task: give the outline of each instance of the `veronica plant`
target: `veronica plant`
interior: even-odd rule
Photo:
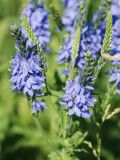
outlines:
[[[45,110],[43,109],[46,108],[44,104],[37,100],[36,101],[37,96],[42,96],[44,95],[42,91],[42,90],[45,86],[45,80],[44,67],[41,62],[41,65],[40,63],[41,59],[40,58],[38,54],[37,56],[38,51],[36,46],[33,44],[34,45],[30,47],[26,47],[26,40],[22,35],[21,28],[14,28],[14,29],[12,32],[16,39],[16,43],[17,47],[16,55],[12,58],[11,63],[11,71],[12,79],[11,77],[12,86],[12,90],[16,91],[16,92],[24,94],[29,100],[29,97],[32,101],[32,108],[33,112],[37,112],[41,110]]]
[[[50,29],[48,15],[49,15],[49,11],[44,9],[44,4],[43,2],[39,3],[37,2],[39,1],[34,1],[30,3],[27,8],[26,7],[22,13],[21,17],[26,16],[29,22],[30,26],[32,29],[35,35],[42,46],[44,48],[46,47],[46,43],[50,41],[50,34],[49,27]],[[24,29],[24,28],[23,26],[23,31],[22,31],[27,40],[27,43],[29,46],[30,42],[28,37],[27,39],[27,35]]]
[[[102,155],[101,149],[102,145],[101,132],[102,127],[105,121],[110,119],[118,113],[120,112],[120,108],[115,108],[112,112],[111,100],[115,94],[120,93],[120,70],[119,66],[120,62],[119,46],[119,23],[120,19],[119,4],[117,0],[112,2],[109,0],[103,1],[100,8],[95,13],[89,23],[87,20],[87,2],[84,0],[76,0],[75,2],[71,0],[63,1],[64,8],[63,6],[64,13],[62,19],[55,7],[50,7],[50,11],[45,10],[42,3],[38,4],[38,0],[33,2],[24,10],[22,18],[22,25],[19,27],[12,27],[12,34],[16,40],[16,53],[11,62],[11,76],[12,90],[18,93],[25,95],[29,103],[33,115],[38,116],[39,111],[44,111],[47,107],[44,101],[48,95],[52,105],[57,113],[58,117],[56,127],[56,131],[54,137],[56,141],[56,145],[52,144],[42,129],[37,117],[34,118],[38,128],[52,150],[48,157],[51,160],[78,160],[82,159],[81,152],[83,155],[90,154],[95,159],[100,160]],[[62,87],[60,88],[50,87],[47,78],[47,72],[49,72],[49,63],[47,66],[46,55],[46,42],[49,42],[50,35],[49,26],[48,13],[52,13],[51,14],[61,32],[61,37],[64,29],[68,36],[66,40],[62,45],[62,50],[58,52],[57,61],[65,67],[64,63],[68,64],[68,71],[66,77],[66,84],[64,80]],[[106,90],[104,96],[100,99],[100,92],[96,95],[96,88],[102,69],[105,69],[108,62],[112,67],[108,73],[112,75],[109,80],[106,81]],[[94,125],[95,129],[95,135],[94,142],[88,137],[90,137],[88,129],[82,131],[81,123],[83,119],[89,125]],[[57,103],[53,103],[50,97],[55,95]],[[113,12],[116,7],[117,12]],[[109,81],[114,83],[110,85]],[[106,74],[102,75],[106,77]]]

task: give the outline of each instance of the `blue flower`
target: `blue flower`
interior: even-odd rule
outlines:
[[[120,2],[118,0],[114,0],[112,3],[111,7],[111,11],[113,18],[113,34],[111,47],[112,49],[111,54],[115,54],[119,52],[120,52]]]
[[[93,28],[92,25],[87,25],[84,29],[84,31],[82,35],[81,36],[80,47],[78,55],[78,65],[81,69],[83,67],[85,62],[84,61],[84,57],[86,52],[89,51],[90,51],[95,59],[98,57],[102,47],[103,38],[104,34],[103,31],[102,33],[100,28]]]
[[[79,117],[87,118],[91,117],[92,113],[90,112],[89,107],[94,107],[94,105],[96,101],[96,99],[92,97],[92,90],[90,90],[86,89],[84,85],[80,83],[79,78],[80,77],[76,77],[74,80],[68,81],[67,80],[66,87],[64,89],[66,93],[65,94],[62,98],[62,100],[61,104],[64,108],[68,109],[68,115],[70,115],[70,116],[74,114],[78,116]]]
[[[84,67],[85,61],[84,57],[86,52],[89,51],[91,52],[94,58],[97,58],[99,55],[100,51],[102,47],[103,35],[105,34],[100,32],[102,31],[98,28],[99,29],[95,29],[91,26],[93,25],[86,25],[88,26],[84,27],[82,35],[81,34],[80,45],[79,51],[78,53],[77,64],[80,68]],[[76,34],[71,33],[71,35],[66,41],[65,43],[64,41],[62,48],[58,53],[58,60],[59,64],[66,62],[70,62],[71,58],[72,53],[73,55],[72,48],[74,36]]]
[[[113,0],[112,3],[111,7],[111,11],[113,18],[113,33],[112,40],[111,49],[112,47],[111,53],[112,55],[119,54],[120,52],[120,2],[117,0]],[[119,93],[120,95],[120,70],[119,66],[120,64],[120,60],[115,60],[111,62],[112,66],[113,69],[112,69],[109,71],[108,72],[111,76],[109,80],[109,82],[114,82],[116,84],[117,88],[117,93]]]
[[[79,0],[73,0],[75,1],[71,0],[67,0],[69,1],[64,1],[66,5],[65,12],[62,18],[62,21],[65,27],[66,31],[73,32],[76,18],[78,10],[79,4]]]
[[[85,26],[81,29],[82,35],[81,33],[80,44],[78,55],[78,57],[76,61],[76,62],[79,67],[79,68],[83,68],[85,63],[85,53],[88,51],[90,51],[95,59],[99,57],[97,56],[100,56],[100,52],[102,48],[102,45],[105,32],[106,17],[106,13],[103,12],[105,3],[103,3],[100,8],[94,15],[92,20]],[[64,43],[63,42],[62,48],[58,53],[58,61],[60,64],[66,62],[71,62],[71,55],[73,54],[72,49],[73,41],[75,33],[75,27],[73,24],[72,26],[70,35]],[[99,19],[99,16],[101,16],[101,12],[103,14],[104,18],[104,20]],[[82,1],[83,5],[84,7],[85,5],[85,0]],[[77,18],[74,18],[74,22],[76,19]],[[94,25],[97,23],[99,25]],[[83,15],[84,18],[86,16],[84,15]],[[69,17],[67,20],[69,21]],[[74,1],[70,2],[73,3],[73,2]],[[85,14],[85,12],[83,13]],[[68,2],[69,4],[69,1]],[[77,10],[76,11],[77,13]]]
[[[47,109],[46,104],[42,101],[41,103],[39,100],[35,99],[32,103],[32,113],[34,114],[39,112],[42,111],[42,112]]]
[[[109,82],[112,82],[116,84],[117,88],[117,93],[119,93],[120,95],[120,69],[115,68],[110,71],[108,71],[108,74],[112,75],[111,76],[109,80]],[[119,64],[120,66],[120,61]],[[116,65],[116,62],[115,63]]]
[[[84,52],[89,51],[91,51],[94,57],[96,58],[98,55],[101,49],[102,42],[103,38],[103,34],[101,33],[101,29],[97,28],[98,29],[94,29],[87,27],[87,31],[83,34],[83,38],[81,39],[83,39],[81,45],[83,47],[81,47]]]
[[[38,39],[43,48],[47,47],[46,46],[46,43],[50,41],[50,33],[49,28],[50,28],[49,24],[49,20],[48,17],[49,11],[45,10],[43,5],[42,4],[38,6],[37,6],[32,3],[30,3],[28,7],[23,11],[22,15],[25,15],[26,16],[33,31],[35,35]],[[23,27],[22,33],[23,31],[24,36],[26,37],[28,41],[28,45],[32,43],[29,42],[29,39],[28,39],[25,31]]]
[[[120,18],[116,20],[113,25],[113,34],[111,47],[112,49],[112,52],[111,50],[112,54],[116,54],[116,53],[120,52]]]
[[[111,11],[112,15],[116,17],[120,17],[120,1],[118,0],[112,0]]]
[[[36,96],[41,96],[43,95],[42,91],[41,91],[44,86],[45,88],[45,77],[43,73],[42,68],[40,65],[40,61],[39,56],[35,55],[34,52],[31,51],[31,53],[23,53],[16,54],[14,58],[11,61],[11,73],[12,77],[11,80],[12,86],[12,90],[13,90],[31,97]],[[24,55],[25,54],[27,55]]]
[[[45,108],[46,110],[46,106],[44,102],[40,102],[35,98],[39,96],[39,97],[44,96],[44,92],[43,91],[46,87],[46,77],[45,73],[47,64],[46,63],[45,59],[46,57],[44,53],[39,52],[38,48],[36,44],[32,44],[28,38],[25,30],[22,24],[19,28],[13,27],[12,28],[12,34],[14,38],[15,36],[16,42],[16,55],[12,58],[11,63],[11,78],[10,80],[12,84],[12,90],[19,93],[23,94],[27,97],[28,101],[34,100],[32,103],[33,109],[32,107],[32,112],[35,113],[41,111],[39,110],[44,111]],[[42,6],[35,7],[32,2],[26,10],[26,15],[31,19],[28,19],[30,24],[33,28],[32,27],[33,31],[36,31],[35,35],[41,42],[42,47],[45,47],[45,43],[47,42],[47,38],[48,32],[47,34],[48,24],[48,19],[45,18],[48,14],[48,12],[44,10]],[[46,30],[46,36],[45,33],[44,33]]]
[[[74,53],[72,51],[73,37],[74,39],[73,35],[73,33],[69,39],[68,37],[64,43],[63,42],[62,48],[59,52],[58,50],[58,63],[61,64],[65,62],[70,62],[72,53]]]

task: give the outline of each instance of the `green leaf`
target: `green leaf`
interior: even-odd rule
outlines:
[[[73,145],[77,147],[79,145],[83,142],[86,137],[87,137],[88,133],[86,131],[84,134],[78,131],[71,137],[70,141]]]

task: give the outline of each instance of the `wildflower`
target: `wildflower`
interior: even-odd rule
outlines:
[[[43,65],[39,55],[38,56],[38,51],[36,46],[34,45],[30,46],[26,46],[26,39],[23,35],[21,31],[21,27],[18,28],[13,31],[13,35],[16,39],[16,43],[17,49],[16,55],[12,58],[11,63],[11,76],[12,76],[11,80],[12,86],[12,90],[17,91],[15,92],[21,93],[27,96],[33,97],[37,96],[41,96],[43,95],[42,90],[45,86],[45,77],[43,69],[44,66]]]
[[[39,111],[43,111],[42,112],[47,109],[46,104],[42,101],[41,103],[39,100],[35,99],[32,103],[32,113],[35,114],[33,113],[38,113]]]
[[[113,34],[111,47],[112,49],[112,52],[111,50],[112,54],[119,53],[120,51],[120,18],[116,20],[113,25]]]
[[[41,4],[38,6],[33,3],[30,3],[28,7],[23,11],[22,15],[25,15],[27,18],[29,22],[30,26],[32,29],[35,35],[39,41],[42,47],[45,48],[46,44],[46,43],[50,41],[50,35],[49,26],[49,22],[48,17],[49,11],[45,10],[43,4]],[[28,45],[32,43],[29,42],[29,38],[28,40],[25,30],[24,29],[24,27],[22,31],[24,35],[27,39],[28,43]]]
[[[39,96],[40,97],[44,95],[43,90],[46,86],[46,82],[45,81],[46,77],[45,76],[45,72],[46,66],[45,57],[44,53],[39,53],[38,46],[36,46],[36,44],[27,45],[27,41],[26,37],[24,37],[21,26],[19,28],[13,27],[12,31],[12,35],[16,38],[16,51],[17,49],[15,56],[12,58],[11,63],[11,78],[10,80],[12,84],[12,90],[19,93],[24,94],[30,102],[34,99],[34,101],[32,101],[33,109],[32,108],[33,113],[37,112],[41,110],[42,112],[46,108],[44,102],[40,102],[35,98]]]
[[[111,43],[112,52],[111,50],[112,54],[114,54],[118,52],[120,52],[120,35],[119,37],[120,33],[120,28],[119,30],[120,26],[120,4],[118,0],[114,0],[116,1],[113,1],[111,7],[111,11],[113,18],[113,31],[112,44]]]
[[[69,32],[70,32],[70,34],[66,39],[64,43],[62,44],[62,48],[58,53],[58,63],[60,64],[65,62],[69,62],[70,64],[71,60],[71,55],[73,54],[72,49],[73,40],[75,35],[75,32],[76,28],[81,27],[79,28],[83,27],[86,20],[86,12],[85,14],[86,6],[86,0],[83,0],[79,2],[79,0],[75,0],[74,2],[70,0],[65,1],[65,0],[63,1],[65,4],[66,9],[62,19],[64,25],[66,30]]]
[[[61,104],[64,108],[68,109],[68,115],[72,115],[74,114],[78,116],[78,117],[89,118],[92,114],[89,109],[89,107],[94,107],[94,105],[96,101],[96,99],[92,96],[94,88],[93,85],[93,81],[94,81],[96,77],[92,76],[94,75],[95,63],[91,53],[89,52],[88,51],[85,55],[85,64],[83,68],[79,68],[79,69],[75,67],[73,70],[71,80],[68,80],[64,89],[65,90],[65,94],[62,98],[62,100]]]
[[[115,17],[120,17],[120,1],[118,0],[112,0],[111,11],[112,15]]]
[[[80,43],[80,47],[79,49],[77,63],[80,68],[82,68],[83,67],[85,62],[84,58],[85,54],[87,51],[91,51],[93,55],[94,58],[97,58],[99,55],[102,45],[103,37],[103,33],[101,36],[101,30],[99,28],[97,29],[92,28],[92,25],[86,25],[88,26],[84,27],[83,32],[81,36]],[[74,34],[71,34],[70,38],[67,39],[66,42],[63,43],[63,47],[58,53],[58,60],[59,64],[66,62],[70,62],[71,58],[72,53],[73,55],[72,48],[73,40],[74,38]]]
[[[113,2],[112,0],[111,11],[113,19],[113,32],[112,37],[111,52],[112,55],[115,55],[120,53],[120,28],[119,30],[120,26],[120,2],[118,0],[114,0]],[[109,71],[108,72],[111,76],[109,80],[109,82],[114,82],[116,84],[117,88],[117,93],[119,93],[120,95],[120,70],[119,66],[120,64],[120,60],[118,59],[119,60],[115,60],[111,62],[112,66],[112,69]]]
[[[45,88],[45,77],[43,73],[42,68],[39,63],[40,61],[38,55],[35,55],[34,52],[31,51],[31,53],[25,53],[29,55],[24,56],[24,53],[16,54],[15,57],[11,60],[12,68],[11,66],[11,71],[12,79],[11,77],[12,86],[12,90],[16,91],[23,94],[31,97],[35,96],[39,96],[43,95],[41,90],[44,86]]]
[[[103,38],[104,38],[105,30],[106,13],[102,11],[104,11],[105,4],[103,3],[99,10],[94,14],[93,18],[89,23],[84,26],[85,25],[82,25],[81,31],[80,46],[78,54],[78,57],[76,62],[79,67],[81,68],[84,66],[85,62],[84,57],[86,52],[89,51],[94,55],[92,56],[96,59],[99,55],[100,57],[100,52],[102,48]],[[69,62],[70,63],[72,52],[72,47],[74,36],[75,29],[75,25],[74,25],[71,33],[67,40],[63,43],[63,47],[62,48],[58,53],[58,61],[60,64],[65,62]],[[86,16],[84,15],[85,13],[85,11],[83,11],[83,18],[84,19],[80,18],[83,24],[84,23],[85,23],[86,20],[84,20]],[[99,18],[100,15],[101,17],[101,13],[103,18],[104,16],[104,20]],[[82,1],[84,7],[86,1]],[[97,22],[99,25],[94,26]],[[82,12],[82,10],[80,7],[80,11]],[[77,21],[77,19],[75,20],[74,18],[74,21]],[[75,11],[78,12],[78,11],[79,10]]]
[[[119,38],[120,30],[119,31],[120,23],[120,4],[119,0],[112,0],[112,4],[109,0],[108,1],[104,1],[100,7],[100,9],[94,14],[92,22],[93,23],[95,24],[95,27],[98,28],[100,37],[101,35],[101,39],[100,41],[102,42],[103,37],[104,39],[105,29],[106,14],[108,10],[110,10],[113,18],[113,35],[111,47],[111,54],[114,54],[120,51],[120,42]],[[99,45],[99,49],[100,48],[102,47],[100,45],[103,43],[95,43]],[[96,26],[97,23],[97,27]]]
[[[62,98],[63,102],[61,102],[61,105],[67,109],[68,109],[68,115],[72,115],[74,114],[78,116],[79,117],[87,118],[91,117],[92,113],[89,111],[89,107],[93,107],[96,100],[91,96],[91,94],[92,90],[89,90],[85,88],[86,87],[82,85],[84,84],[80,84],[79,81],[79,77],[77,76],[76,78],[70,81],[67,81],[66,87],[64,88],[66,92],[66,93]]]
[[[90,51],[95,59],[98,57],[102,47],[103,35],[102,33],[101,35],[101,29],[97,28],[95,29],[91,26],[93,25],[87,25],[84,29],[84,31],[82,35],[81,34],[80,49],[78,55],[78,65],[81,69],[83,67],[85,62],[84,59],[85,53],[88,51]]]
[[[76,18],[78,11],[79,4],[79,0],[73,0],[75,1],[69,0],[65,1],[65,0],[64,1],[66,5],[65,12],[63,16],[62,21],[65,27],[66,31],[71,32],[73,32]]]

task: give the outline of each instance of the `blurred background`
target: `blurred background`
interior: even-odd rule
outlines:
[[[19,16],[22,10],[27,4],[27,0],[0,0],[0,160],[48,160],[47,155],[51,150],[42,137],[38,131],[31,116],[27,102],[24,96],[19,95],[14,93],[10,90],[10,84],[9,80],[10,78],[10,74],[8,70],[10,66],[9,62],[11,58],[15,53],[14,40],[10,35],[9,26],[14,23],[18,24],[20,23]],[[102,146],[103,144],[102,153],[102,160],[120,160],[120,114],[114,118],[114,119],[110,121],[105,123],[103,127],[102,134]],[[52,108],[51,104],[48,99],[47,102],[48,110],[41,114],[40,115],[40,121],[42,126],[51,142],[55,144],[56,142],[55,138],[56,122],[57,116]],[[49,64],[52,60],[51,66],[50,64],[49,68],[51,71],[48,75],[49,80],[52,86],[56,84],[56,79],[53,79],[54,75],[56,75],[56,67],[57,63],[55,61],[53,64],[53,58],[56,59],[56,52],[60,47],[60,35],[56,36],[55,31],[53,28],[55,24],[51,24],[51,29],[53,37],[50,43],[51,48],[52,52],[48,58]],[[99,5],[101,1],[95,0],[88,0],[88,20]],[[59,0],[47,0],[48,7],[51,4],[61,12],[62,6]],[[94,135],[93,128],[88,127],[92,138]],[[116,100],[112,102],[114,107],[120,105]],[[84,156],[82,160],[86,159],[89,160],[89,158],[84,158]],[[55,102],[55,99],[52,100]]]

